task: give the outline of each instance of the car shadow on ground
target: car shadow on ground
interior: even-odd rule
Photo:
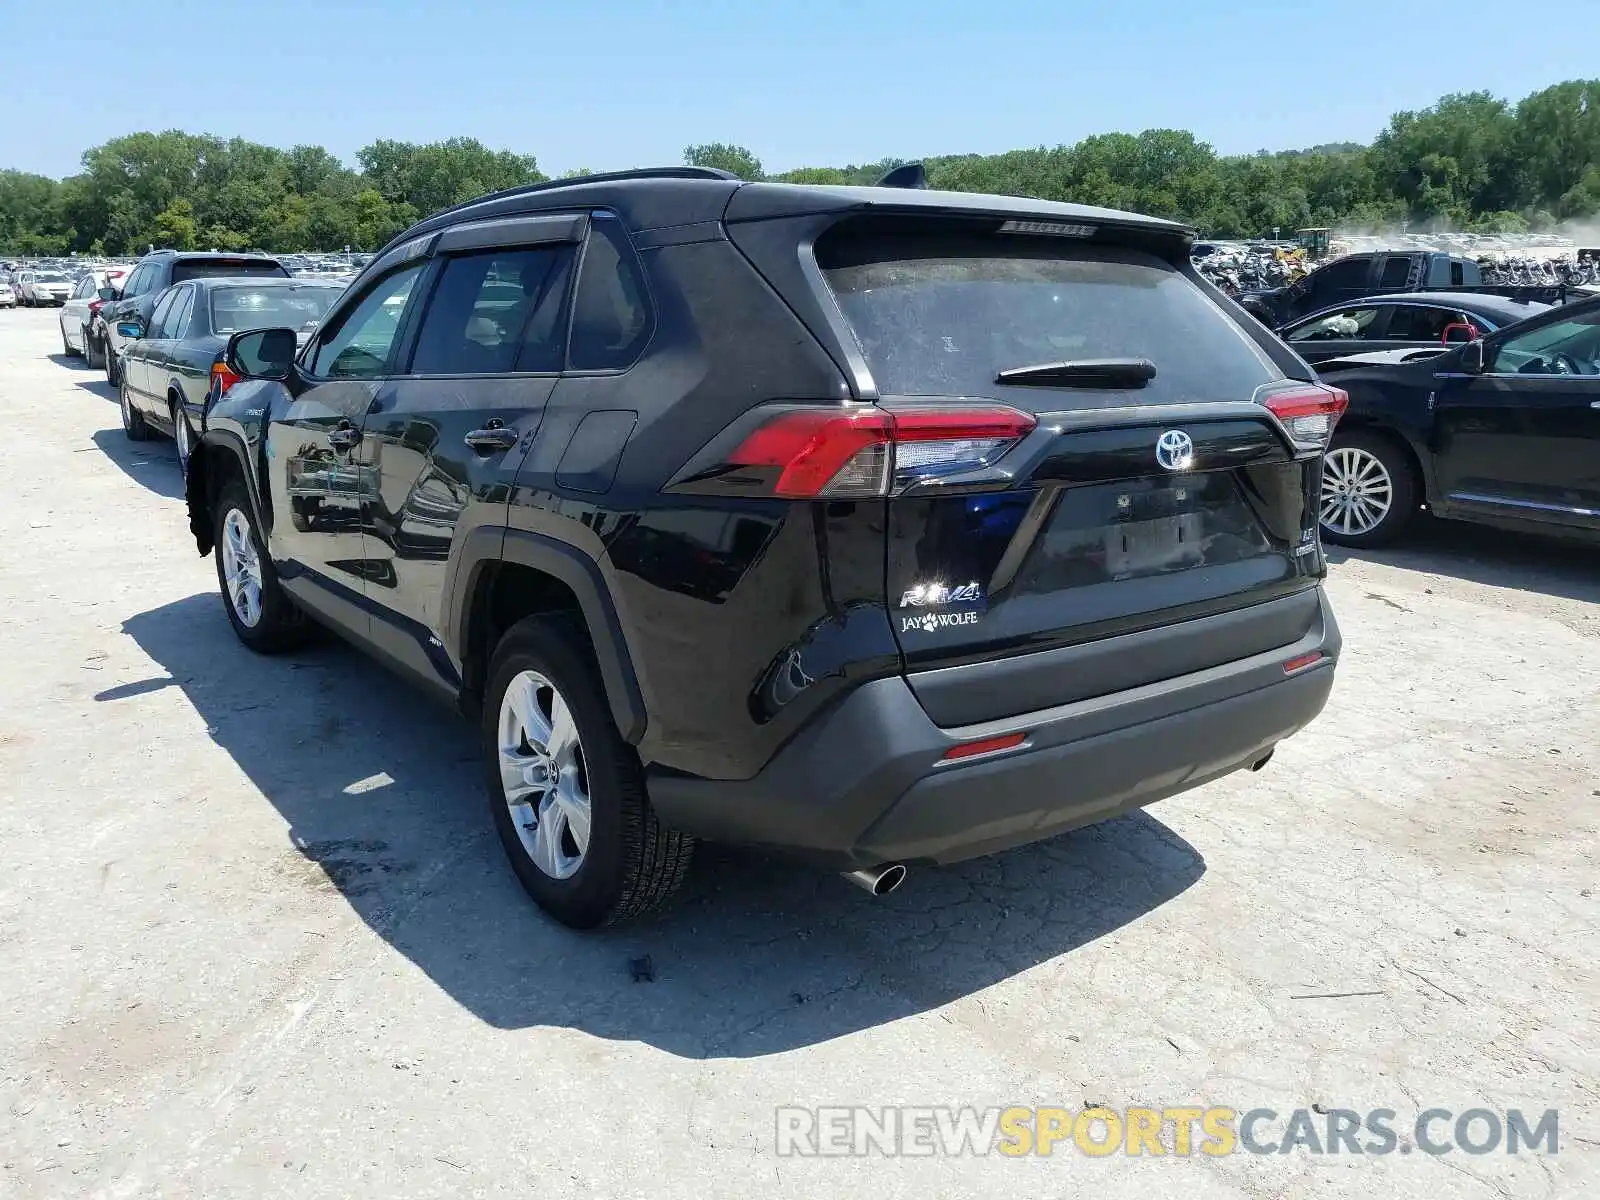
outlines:
[[[95,379],[74,381],[76,386],[102,399],[114,404],[120,403],[117,389],[105,380],[102,374]]]
[[[117,428],[97,430],[91,438],[108,459],[114,463],[126,474],[151,491],[169,499],[183,500],[185,496],[184,480],[179,468],[173,441],[155,433],[147,442],[131,442],[119,425]]]
[[[52,362],[60,366],[80,372],[98,371],[97,367],[92,369],[81,355],[73,355],[58,351],[48,354],[47,358]]]
[[[1438,519],[1422,514],[1397,544],[1369,551],[1326,544],[1327,559],[1335,565],[1350,560],[1374,562],[1404,569],[1454,577],[1469,582],[1600,603],[1600,548],[1583,542],[1504,531],[1459,521]]]
[[[132,617],[122,627],[165,673],[102,692],[104,703],[129,703],[144,692],[179,686],[207,724],[209,734],[276,808],[287,826],[282,886],[338,891],[367,925],[461,1005],[494,1027],[567,1026],[602,1038],[643,1042],[686,1057],[750,1057],[814,1044],[938,1008],[1072,951],[1154,910],[1195,883],[1206,867],[1194,848],[1144,812],[1038,845],[942,870],[915,870],[901,890],[878,901],[833,875],[740,852],[703,848],[684,892],[665,913],[620,929],[584,936],[566,931],[542,916],[516,884],[491,829],[473,727],[331,637],[296,655],[262,659],[237,645],[217,595],[202,593]]]

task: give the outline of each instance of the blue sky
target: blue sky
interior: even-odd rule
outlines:
[[[379,137],[422,142],[459,134],[535,156],[548,173],[676,162],[688,142],[726,141],[749,145],[770,169],[1074,142],[1092,132],[1187,127],[1225,153],[1372,138],[1395,109],[1419,107],[1450,91],[1485,89],[1513,99],[1559,80],[1600,75],[1593,0],[1547,0],[1518,4],[1449,0],[1383,5],[1249,2],[964,0],[752,1],[568,0],[258,0],[143,0],[121,7],[0,0],[0,56],[7,80],[0,103],[0,165],[60,176],[74,172],[82,149],[134,130],[179,128],[276,144],[319,143],[351,163],[356,149]],[[109,82],[97,90],[78,82],[98,69]]]

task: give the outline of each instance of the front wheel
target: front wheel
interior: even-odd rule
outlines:
[[[151,435],[150,429],[142,413],[133,406],[127,384],[125,380],[118,385],[119,400],[123,429],[129,441],[143,441],[149,439]]]
[[[236,478],[224,485],[214,511],[214,555],[224,606],[233,629],[241,642],[259,653],[276,653],[298,647],[306,642],[312,630],[306,618],[282,588],[253,519],[253,512],[242,482]]]
[[[649,803],[640,757],[616,730],[584,629],[566,617],[532,617],[517,623],[502,639],[491,661],[483,711],[482,737],[492,818],[518,880],[544,911],[571,929],[589,929],[642,915],[662,905],[681,884],[692,856],[693,839],[660,825]]]
[[[1415,516],[1419,505],[1419,481],[1408,453],[1387,436],[1360,430],[1336,435],[1323,464],[1320,512],[1321,535],[1325,541],[1357,548],[1376,547],[1396,539]]]

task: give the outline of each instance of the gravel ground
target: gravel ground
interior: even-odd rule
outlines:
[[[110,389],[58,347],[54,312],[0,312],[0,612],[0,1194],[7,1197],[534,1196],[897,1196],[1466,1197],[1600,1194],[1600,905],[1596,829],[1600,783],[1600,554],[1460,529],[1424,528],[1406,549],[1337,561],[1330,586],[1347,641],[1332,705],[1261,774],[1237,776],[1099,828],[945,872],[915,872],[900,893],[875,902],[838,879],[731,853],[706,855],[677,907],[653,922],[598,936],[574,936],[543,920],[515,885],[489,830],[469,728],[352,651],[332,643],[283,660],[256,658],[233,640],[209,564],[188,543],[171,443],[127,443]],[[1177,1105],[1198,1101],[1242,1109],[1392,1108],[1403,1132],[1421,1108],[1560,1109],[1559,1154],[1087,1157],[1062,1146],[1052,1157],[778,1158],[773,1109],[785,1105]],[[649,956],[654,978],[635,980],[629,962]]]

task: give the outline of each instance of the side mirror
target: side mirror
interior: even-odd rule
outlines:
[[[143,336],[144,326],[142,322],[137,320],[129,320],[116,323],[116,331],[118,336],[125,339],[137,339]]]
[[[281,380],[288,377],[292,370],[297,350],[296,332],[287,328],[269,328],[242,332],[232,335],[225,351],[225,362],[240,378]]]
[[[113,301],[119,298],[119,294],[115,288],[108,286],[97,288],[97,296],[101,301],[108,302]]]

